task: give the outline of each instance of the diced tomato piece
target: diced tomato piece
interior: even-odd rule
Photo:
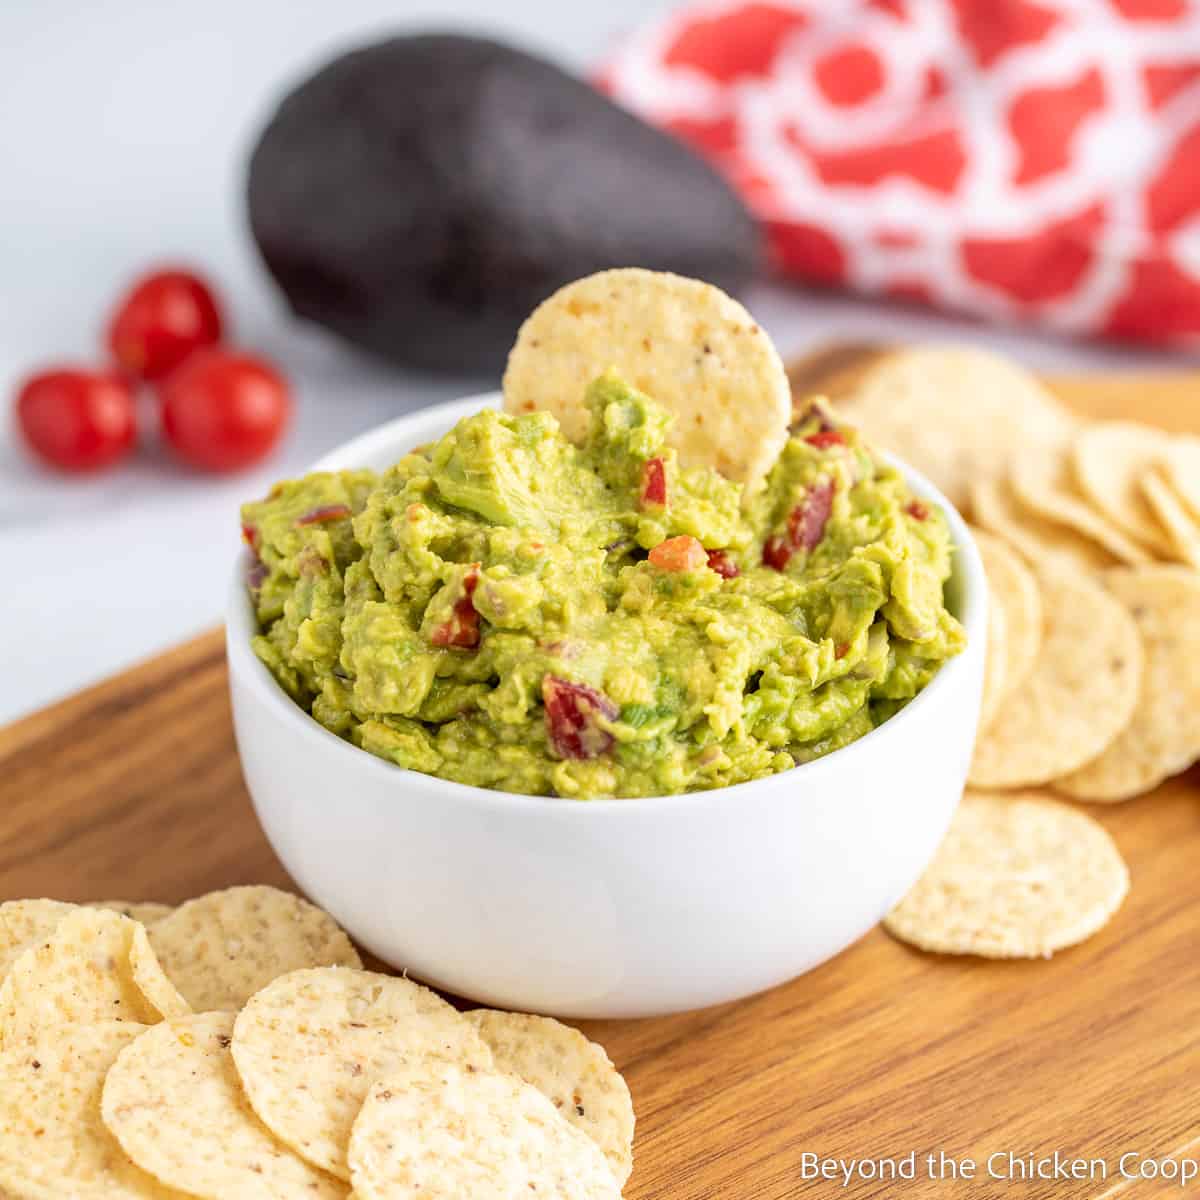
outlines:
[[[294,523],[298,526],[302,526],[342,519],[352,515],[349,507],[343,504],[316,507],[298,517]]]
[[[613,743],[613,736],[598,725],[597,717],[615,720],[620,710],[606,695],[591,687],[547,674],[543,679],[542,688],[547,734],[554,751],[563,759],[588,759],[605,753]]]
[[[252,592],[257,592],[269,574],[269,570],[261,558],[259,552],[259,530],[254,524],[242,523],[241,528],[243,540],[250,549],[252,560],[246,571],[245,578],[247,586]]]
[[[904,511],[916,520],[923,522],[928,519],[930,512],[929,507],[919,500],[913,500],[906,506]]]
[[[708,567],[722,577],[728,579],[736,578],[739,574],[739,568],[725,549],[721,549],[707,551],[707,559]]]
[[[479,615],[474,606],[472,598],[478,583],[478,569],[475,565],[463,579],[464,593],[453,605],[451,618],[431,630],[430,639],[433,646],[472,649],[477,647],[480,639],[479,624]]]
[[[660,569],[669,572],[683,572],[700,568],[708,564],[708,556],[702,545],[696,538],[689,535],[681,535],[667,539],[652,549],[648,557],[651,564]]]
[[[830,478],[819,481],[809,489],[803,501],[793,509],[788,522],[788,534],[793,547],[809,551],[815,548],[823,538],[826,526],[831,514],[835,487],[834,480]]]
[[[641,505],[645,507],[652,506],[661,507],[667,504],[667,494],[664,464],[662,458],[655,457],[649,460],[643,466],[641,493]]]
[[[779,571],[784,569],[795,550],[812,551],[823,538],[831,512],[835,490],[835,481],[830,478],[820,480],[809,489],[803,501],[794,508],[788,518],[787,536],[774,535],[765,542],[763,550],[763,563]]]
[[[806,437],[805,442],[819,449],[827,449],[834,446],[846,446],[846,438],[840,431],[832,429],[823,429]]]
[[[766,540],[763,549],[763,564],[779,571],[783,571],[791,557],[793,552],[786,539],[778,535],[773,535]]]
[[[846,642],[840,642],[835,645],[835,658],[838,660],[844,658],[850,649],[850,643]]]

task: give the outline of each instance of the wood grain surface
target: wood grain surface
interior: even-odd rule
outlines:
[[[1135,803],[1091,809],[1114,835],[1131,868],[1131,897],[1102,934],[1050,961],[1005,963],[937,958],[909,949],[876,930],[838,958],[792,983],[747,1001],[671,1018],[586,1025],[630,1079],[638,1113],[636,1168],[625,1194],[631,1200],[783,1200],[793,1197],[1132,1197],[1200,1195],[1200,1182],[1136,1182],[1119,1175],[1120,1155],[1200,1159],[1200,774],[1196,770]],[[180,900],[207,889],[243,882],[288,883],[254,820],[235,755],[220,634],[215,632],[0,731],[0,898],[46,895],[72,900],[111,898]],[[1064,398],[1084,412],[1137,417],[1172,428],[1200,430],[1200,381],[1192,377],[1055,381]],[[1028,1180],[988,1178],[989,1156],[1048,1156],[1056,1153],[1104,1162],[1108,1178]],[[897,1159],[915,1152],[915,1180],[805,1179],[805,1154],[828,1160]],[[976,1162],[974,1179],[931,1175],[926,1155]]]

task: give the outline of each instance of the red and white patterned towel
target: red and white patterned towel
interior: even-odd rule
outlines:
[[[1186,0],[797,0],[787,3],[696,3],[632,35],[606,67],[602,82],[615,99],[693,144],[722,168],[765,222],[778,268],[807,280],[908,299],[1000,320],[1029,319],[1066,332],[1200,347],[1200,8]]]

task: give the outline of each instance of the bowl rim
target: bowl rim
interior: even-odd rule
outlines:
[[[662,809],[739,802],[798,770],[813,780],[836,771],[867,744],[874,749],[904,733],[908,725],[928,711],[942,693],[956,686],[970,671],[973,659],[983,657],[986,639],[988,595],[980,554],[964,518],[936,486],[920,473],[890,453],[877,451],[883,459],[901,471],[914,495],[941,506],[950,528],[960,587],[959,618],[967,633],[967,646],[958,656],[946,661],[928,685],[898,713],[846,747],[778,774],[727,786],[673,794],[628,798],[605,797],[584,800],[513,792],[460,783],[404,768],[371,755],[332,733],[290,699],[249,646],[257,627],[245,583],[249,551],[243,547],[236,556],[225,625],[229,670],[302,738],[314,738],[336,754],[345,754],[347,771],[377,772],[380,780],[400,787],[418,784],[445,799],[488,809],[535,809],[560,815],[623,811],[630,814]],[[395,418],[346,441],[319,458],[304,472],[348,469],[382,453],[394,453],[396,458],[429,438],[413,438],[413,427],[448,429],[460,418],[485,407],[498,407],[503,394],[492,390],[427,407]]]

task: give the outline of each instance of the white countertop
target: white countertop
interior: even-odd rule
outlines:
[[[101,325],[117,291],[145,266],[163,259],[193,261],[221,284],[239,342],[278,360],[294,383],[298,402],[295,427],[282,450],[262,467],[235,477],[211,478],[190,474],[153,449],[106,475],[80,480],[49,474],[28,462],[6,422],[0,435],[0,724],[68,693],[219,621],[238,536],[237,505],[350,436],[412,408],[495,386],[497,380],[431,377],[388,370],[289,320],[256,259],[243,218],[242,175],[245,154],[280,88],[341,47],[393,30],[475,25],[583,67],[595,61],[621,29],[662,4],[617,0],[599,6],[516,0],[500,9],[488,0],[427,4],[310,0],[211,0],[203,6],[164,5],[155,0],[125,0],[120,6],[46,0],[0,7],[0,403],[7,413],[16,380],[47,361],[93,356]],[[782,286],[762,286],[746,300],[786,355],[833,337],[981,341],[1043,367],[1168,366],[1165,357],[1065,343]]]

